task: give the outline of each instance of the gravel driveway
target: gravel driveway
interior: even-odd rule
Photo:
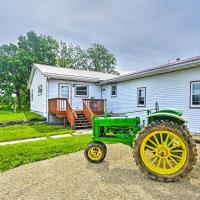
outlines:
[[[116,144],[112,145],[108,145],[108,154],[106,160],[100,164],[91,164],[86,161],[83,155],[83,151],[59,157],[22,166],[4,173],[0,174],[0,199],[4,199],[11,200],[15,199],[26,200],[32,199],[37,200],[49,199],[62,200],[100,200],[137,199],[143,199],[147,200],[159,199],[166,200],[170,199],[176,200],[187,199],[191,200],[200,199],[200,163],[199,158],[196,166],[192,173],[180,182],[176,183],[168,183],[156,182],[149,179],[142,175],[133,161],[131,153],[131,149],[127,146],[120,144]],[[198,146],[198,151],[200,155],[200,146]]]

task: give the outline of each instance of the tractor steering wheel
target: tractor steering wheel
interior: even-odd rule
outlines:
[[[157,113],[159,110],[159,105],[157,101],[155,104],[155,109]]]

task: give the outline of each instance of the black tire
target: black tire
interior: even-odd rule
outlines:
[[[177,181],[181,178],[185,177],[189,173],[190,173],[197,160],[197,151],[195,143],[194,143],[192,138],[186,125],[179,125],[171,121],[155,121],[157,122],[153,122],[146,127],[143,128],[138,134],[138,136],[134,143],[133,152],[135,160],[136,163],[140,170],[144,173],[149,177],[155,180],[167,182],[173,182]],[[185,163],[181,169],[175,173],[166,175],[167,174],[159,174],[154,172],[147,167],[143,161],[141,157],[140,150],[142,142],[148,135],[149,134],[158,130],[165,130],[173,132],[183,140],[186,146],[187,152],[187,158]]]
[[[84,154],[87,160],[92,163],[98,163],[102,162],[105,158],[107,153],[107,149],[105,144],[101,142],[92,142],[90,143],[89,143],[85,149]],[[99,148],[97,149],[101,151],[101,156],[97,159],[92,159],[90,155],[89,157],[89,152],[92,148],[96,148],[95,147]]]

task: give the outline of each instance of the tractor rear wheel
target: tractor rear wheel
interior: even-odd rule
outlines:
[[[168,182],[176,181],[186,176],[192,169],[195,164],[197,155],[197,151],[196,146],[193,142],[192,138],[186,126],[184,125],[179,125],[171,121],[158,121],[150,124],[139,132],[134,144],[134,149],[133,151],[135,160],[141,171],[154,180],[158,180]]]
[[[89,143],[87,147],[86,147],[84,152],[86,159],[90,162],[94,163],[98,163],[102,162],[105,158],[107,153],[107,149],[105,144],[101,142],[92,142],[90,143]]]

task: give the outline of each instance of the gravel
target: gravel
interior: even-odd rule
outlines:
[[[198,156],[198,161],[193,171],[184,179],[179,182],[173,183],[156,182],[146,177],[139,171],[132,158],[131,149],[127,146],[120,144],[107,145],[108,153],[105,161],[100,164],[92,164],[87,162],[84,157],[83,151],[43,161],[37,162],[19,167],[1,174],[0,175],[0,199],[11,200],[15,199],[26,200],[32,199],[37,200],[41,200],[45,199],[52,200],[118,200],[138,199],[152,200],[156,199],[169,200],[167,199],[180,200],[196,200],[200,199],[200,161]],[[198,145],[198,151],[200,155],[200,145]]]

